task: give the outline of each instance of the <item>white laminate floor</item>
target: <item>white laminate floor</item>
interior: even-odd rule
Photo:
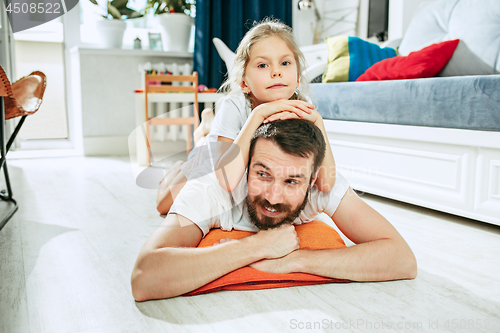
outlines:
[[[0,232],[0,332],[87,332],[392,332],[500,332],[500,228],[482,223],[364,194],[363,198],[390,220],[405,238],[416,255],[420,273],[415,280],[374,283],[333,284],[253,291],[228,291],[192,297],[135,303],[131,295],[130,274],[139,249],[161,220],[154,208],[155,191],[137,187],[128,158],[74,158],[12,160],[9,165],[15,197],[19,203],[20,209]]]

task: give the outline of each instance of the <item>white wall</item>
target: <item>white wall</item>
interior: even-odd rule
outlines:
[[[410,22],[420,5],[436,0],[389,0],[389,40],[402,38]],[[316,21],[313,10],[298,11],[298,4],[299,0],[293,0],[293,31],[300,46],[309,45],[313,43],[313,27]],[[366,39],[367,35],[369,0],[359,0],[359,8],[357,30],[353,35]],[[351,5],[358,0],[335,0],[335,6],[340,8]],[[332,0],[314,0],[321,13],[324,8],[325,4],[329,5]],[[330,31],[331,35],[335,35],[335,31]],[[323,34],[325,38],[329,32]]]
[[[357,26],[347,23],[340,23],[328,29],[330,25],[329,21],[324,22],[324,27],[325,31],[321,34],[319,42],[323,42],[326,37],[340,34],[345,35],[357,36],[365,39],[367,34],[368,14],[368,8],[369,0],[314,0],[321,16],[326,11],[334,9],[346,8],[359,5],[359,10],[348,15],[345,19],[351,21],[357,21]],[[306,10],[298,11],[298,5],[299,0],[293,0],[292,27],[299,46],[312,45],[314,38],[314,28],[316,23],[316,19],[313,8]]]
[[[412,18],[419,8],[420,6],[435,0],[390,0],[389,5],[389,26],[388,37],[390,41],[395,39],[402,38],[411,21]]]

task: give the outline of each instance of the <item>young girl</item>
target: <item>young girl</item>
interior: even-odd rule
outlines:
[[[327,151],[316,181],[319,190],[326,193],[333,187],[335,180],[335,164],[321,117],[307,98],[302,92],[306,90],[306,82],[302,76],[304,57],[294,39],[291,28],[275,20],[264,20],[247,32],[238,47],[234,64],[228,79],[221,88],[227,95],[220,104],[207,139],[208,144],[219,142],[214,164],[207,162],[207,154],[198,153],[196,157],[183,164],[177,162],[161,182],[157,200],[157,209],[162,214],[168,213],[173,201],[188,179],[199,176],[211,168],[215,168],[217,177],[221,186],[230,192],[238,185],[244,174],[248,163],[249,146],[252,135],[262,123],[279,119],[304,118],[314,123],[321,129],[327,144]]]

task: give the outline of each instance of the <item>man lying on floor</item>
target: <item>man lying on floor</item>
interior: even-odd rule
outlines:
[[[229,193],[220,186],[214,173],[195,179],[179,193],[170,212],[162,224],[147,241],[141,250],[132,273],[132,292],[136,301],[175,297],[192,291],[224,275],[247,265],[259,270],[274,273],[288,273],[299,272],[355,281],[379,281],[414,278],[417,272],[416,261],[413,253],[403,238],[387,220],[358,197],[345,179],[337,172],[334,187],[327,193],[320,192],[314,185],[325,149],[325,142],[321,131],[313,124],[305,120],[291,119],[262,124],[252,137],[247,174],[234,192]],[[342,232],[357,245],[341,249],[301,250],[294,224],[310,223],[321,211],[330,216]],[[213,228],[257,231],[252,235],[238,240],[222,242],[216,246],[196,248],[204,236]]]

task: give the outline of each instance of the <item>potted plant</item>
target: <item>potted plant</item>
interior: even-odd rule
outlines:
[[[157,18],[160,27],[164,49],[166,51],[188,52],[188,48],[191,35],[191,31],[194,21],[192,17],[190,16],[195,6],[195,0],[147,0],[146,12],[153,11]]]
[[[107,0],[105,9],[101,7],[104,12],[100,15],[104,18],[96,22],[97,28],[101,36],[101,41],[103,46],[109,48],[121,48],[124,33],[126,28],[126,24],[124,20],[138,18],[143,16],[142,14],[128,7],[128,0]],[[88,0],[95,5],[99,7],[99,3],[95,0]]]

